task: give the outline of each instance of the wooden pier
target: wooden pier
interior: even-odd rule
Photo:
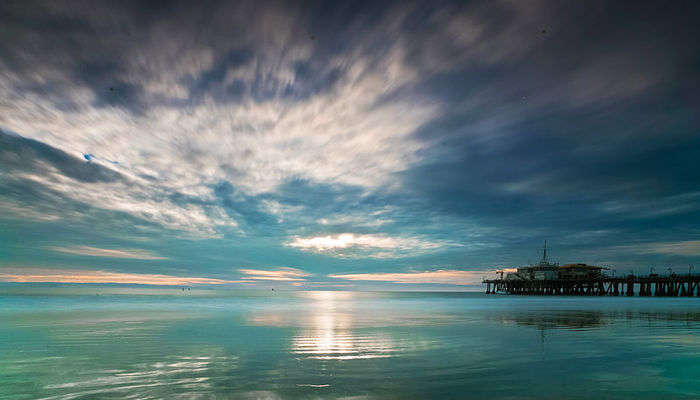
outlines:
[[[540,295],[591,296],[643,296],[666,297],[700,297],[700,275],[680,275],[658,276],[652,274],[648,276],[609,277],[603,276],[596,279],[573,280],[567,279],[543,279],[539,280],[495,279],[482,281],[487,285],[486,294]]]

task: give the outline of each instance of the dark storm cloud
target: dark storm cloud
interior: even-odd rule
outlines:
[[[232,94],[237,91],[236,87],[240,87],[241,83],[237,81],[227,85],[225,81],[227,72],[231,69],[235,69],[251,61],[251,52],[246,50],[232,50],[216,61],[212,67],[204,71],[190,86],[190,96],[197,97],[214,90],[221,93],[216,97],[221,97],[221,95]]]
[[[139,101],[140,87],[120,79],[125,72],[120,60],[126,56],[127,46],[123,32],[118,29],[120,16],[115,10],[103,9],[106,13],[92,12],[98,10],[85,7],[77,7],[79,3],[42,3],[6,2],[2,4],[3,28],[0,32],[3,61],[12,72],[21,78],[17,83],[20,90],[28,90],[60,100],[60,95],[70,90],[78,83],[92,90],[95,96],[95,105],[116,105],[137,110],[134,102]],[[71,14],[71,9],[79,12]],[[105,31],[112,31],[106,36]],[[70,102],[68,97],[64,102]]]
[[[695,137],[698,129],[697,95],[687,83],[697,82],[696,57],[689,52],[690,40],[698,33],[687,18],[692,12],[688,4],[663,8],[656,4],[640,4],[632,9],[604,3],[586,3],[586,7],[563,7],[542,30],[533,45],[514,59],[494,67],[472,66],[436,76],[424,83],[425,87],[450,102],[449,110],[417,133],[425,140],[437,144],[428,151],[425,164],[406,173],[408,185],[446,212],[468,216],[487,223],[520,228],[589,229],[595,227],[625,229],[636,232],[643,227],[633,221],[641,215],[652,216],[650,212],[621,216],[605,212],[607,203],[622,202],[639,211],[653,202],[679,202],[673,208],[681,214],[693,209],[700,175],[691,165],[698,156],[700,144]]]
[[[153,67],[174,67],[168,61],[202,63],[190,50],[210,50],[213,60],[210,66],[195,69],[193,74],[187,74],[178,82],[187,86],[189,102],[199,102],[205,93],[220,101],[239,100],[244,93],[258,100],[278,95],[295,96],[308,96],[331,86],[338,76],[337,69],[324,67],[332,51],[318,50],[315,61],[307,60],[297,62],[292,73],[299,78],[293,85],[280,80],[262,64],[253,65],[253,77],[225,82],[226,73],[253,61],[272,62],[284,54],[268,53],[277,50],[276,46],[291,46],[299,40],[317,40],[310,32],[311,26],[284,27],[285,19],[297,15],[299,22],[309,20],[300,6],[271,2],[210,2],[191,8],[192,4],[173,3],[154,6],[148,2],[95,3],[57,2],[46,3],[6,2],[2,6],[4,28],[0,33],[3,62],[12,73],[19,75],[18,89],[31,91],[54,98],[57,103],[70,101],[59,96],[82,85],[94,94],[93,107],[116,106],[137,114],[156,105],[183,106],[183,100],[147,90],[142,83],[157,79],[161,71]],[[267,26],[256,28],[255,21]],[[319,39],[328,32],[318,34]],[[281,18],[284,13],[293,14]]]

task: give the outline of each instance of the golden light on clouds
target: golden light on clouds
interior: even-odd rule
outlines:
[[[159,285],[184,285],[241,283],[245,281],[237,281],[198,277],[184,277],[168,275],[124,273],[95,270],[75,270],[32,268],[6,268],[0,270],[0,281],[9,282],[62,283],[105,283],[128,284]]]
[[[243,269],[239,269],[239,272],[245,275],[244,279],[279,281],[302,281],[311,274],[295,268],[287,267],[282,267],[276,270]]]
[[[166,257],[159,256],[145,250],[135,249],[109,249],[86,246],[81,246],[63,247],[58,246],[50,248],[55,251],[68,254],[101,257],[133,259],[150,260],[163,260],[168,258]]]
[[[487,271],[473,271],[451,270],[437,270],[433,271],[412,272],[400,273],[369,273],[347,274],[331,274],[327,276],[331,278],[342,279],[357,281],[376,281],[406,284],[424,284],[428,283],[433,284],[472,285],[480,283],[485,274],[490,273]]]

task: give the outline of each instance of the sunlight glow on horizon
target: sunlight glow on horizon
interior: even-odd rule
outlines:
[[[149,251],[137,249],[120,249],[122,250],[100,248],[88,246],[80,246],[64,247],[56,246],[50,248],[52,250],[63,253],[69,254],[102,257],[119,258],[125,258],[147,260],[165,260],[169,258],[156,255]]]
[[[347,274],[328,274],[329,278],[343,279],[357,281],[378,281],[395,283],[400,284],[424,284],[428,283],[435,284],[468,285],[478,284],[486,274],[492,273],[492,271],[473,271],[451,270],[438,270],[434,271],[430,271],[399,273],[369,273]]]
[[[245,283],[245,280],[227,280],[197,277],[181,277],[168,275],[152,274],[118,273],[118,272],[79,270],[56,270],[37,268],[16,268],[12,269],[0,269],[0,282],[31,283],[106,283],[129,284],[160,285],[168,286],[202,284],[217,284]]]
[[[240,272],[246,275],[244,279],[279,281],[303,281],[307,277],[312,275],[296,268],[286,267],[282,267],[276,270],[243,269],[239,269]]]

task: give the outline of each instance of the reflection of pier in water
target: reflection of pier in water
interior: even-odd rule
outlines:
[[[654,312],[624,311],[612,311],[608,312],[577,310],[562,310],[560,311],[549,311],[510,313],[498,313],[491,315],[490,320],[499,322],[506,325],[516,324],[521,326],[534,327],[541,330],[584,330],[595,329],[619,321],[633,321],[655,323],[670,321],[694,323],[700,322],[700,312],[682,311],[667,312],[663,311]]]
[[[555,312],[528,313],[526,312],[520,313],[512,313],[496,314],[493,318],[504,324],[514,324],[535,327],[539,329],[557,329],[582,330],[601,326],[605,324],[604,314],[600,312],[590,311],[559,311]]]

